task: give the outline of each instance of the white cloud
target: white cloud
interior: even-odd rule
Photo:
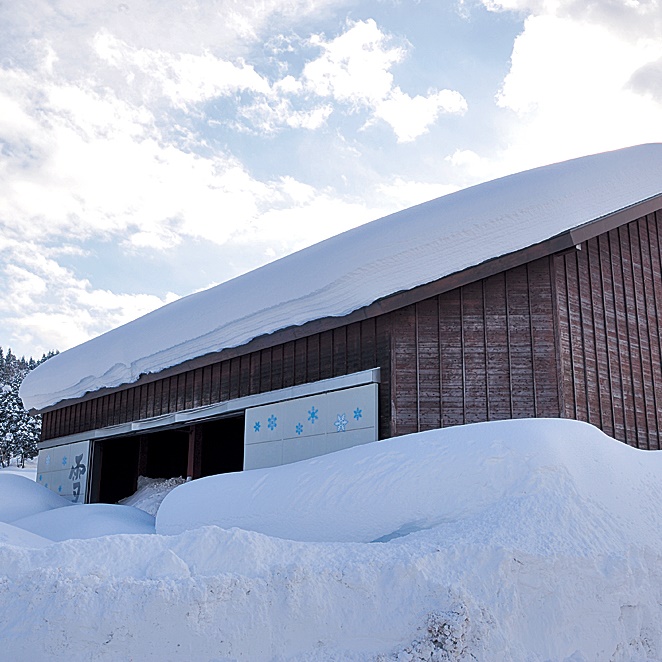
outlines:
[[[391,91],[388,97],[379,103],[375,109],[375,117],[382,119],[392,127],[397,137],[399,142],[410,142],[427,132],[428,128],[435,122],[441,113],[463,114],[467,109],[466,101],[459,92],[447,90],[431,93],[426,97],[418,95],[412,98],[397,87]]]
[[[327,42],[322,35],[316,35],[311,38],[311,43],[323,50],[321,56],[305,65],[303,75],[308,88],[320,96],[331,96],[338,100],[359,106],[363,105],[374,106],[387,97],[393,86],[393,76],[390,70],[395,63],[399,62],[405,57],[406,51],[403,46],[390,46],[388,37],[379,29],[374,20],[370,19],[351,24],[346,32]]]
[[[510,10],[528,13],[523,31],[516,39],[512,51],[510,69],[496,97],[497,104],[503,111],[499,124],[500,132],[488,153],[474,148],[477,158],[454,162],[466,175],[473,174],[479,179],[490,178],[552,162],[644,142],[662,141],[662,96],[659,92],[657,63],[662,61],[662,7],[659,0],[634,0],[626,2],[581,2],[574,0],[483,0],[483,4],[494,10]],[[459,159],[464,149],[452,158]]]
[[[139,49],[128,45],[106,31],[101,31],[94,37],[94,47],[98,56],[108,64],[121,70],[129,85],[141,85],[147,80],[150,86],[156,87],[177,106],[199,103],[211,99],[235,94],[242,91],[250,91],[265,94],[270,93],[270,86],[267,80],[258,74],[252,65],[248,65],[240,58],[235,63],[216,56],[207,50],[200,54],[184,53],[171,53],[161,50]]]
[[[463,113],[467,107],[466,101],[459,92],[450,90],[430,91],[427,96],[418,95],[412,98],[395,85],[391,68],[405,58],[408,44],[392,45],[393,39],[381,31],[373,19],[348,24],[349,28],[342,35],[327,41],[321,34],[311,38],[311,43],[322,49],[322,55],[304,66],[303,75],[306,88],[321,97],[330,97],[349,106],[350,110],[357,111],[365,107],[373,112],[368,124],[379,118],[390,125],[400,142],[412,141],[427,131],[441,113]]]
[[[55,348],[62,350],[84,341],[109,329],[127,322],[177,298],[172,292],[162,299],[153,295],[117,293],[93,287],[87,279],[80,279],[47,254],[43,247],[26,242],[5,242],[2,248],[3,268],[0,274],[4,293],[0,301],[0,311],[3,322],[0,327],[11,327],[3,343],[15,347],[17,352],[38,355]]]
[[[629,82],[632,90],[642,95],[651,97],[657,101],[662,102],[662,57],[654,61],[646,63],[633,72]]]

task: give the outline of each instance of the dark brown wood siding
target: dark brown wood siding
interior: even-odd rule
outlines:
[[[44,440],[318,380],[376,367],[381,369],[379,408],[381,438],[471,422],[514,418],[560,416],[591,422],[613,437],[640,448],[660,449],[662,394],[662,212],[653,213],[586,241],[580,247],[531,261],[379,315],[262,348],[207,365],[47,412],[42,419]]]
[[[393,395],[392,430],[395,435],[466,423],[511,418],[560,416],[559,382],[557,369],[551,258],[543,258],[520,267],[506,271],[409,306],[391,314],[393,357],[392,391]]]
[[[662,401],[662,345],[660,319],[662,308],[662,259],[659,227],[662,215],[658,212],[642,218],[587,241],[578,249],[554,258],[555,286],[558,302],[560,333],[560,360],[564,366],[564,416],[590,422],[616,438],[638,448],[660,449],[661,433],[660,408]]]
[[[390,318],[373,318],[338,329],[310,336],[169,377],[146,384],[131,386],[118,392],[78,403],[43,414],[42,439],[49,439],[132,421],[234,399],[251,394],[259,393],[377,367],[381,368],[382,381],[379,398],[380,422],[380,437],[390,437]]]

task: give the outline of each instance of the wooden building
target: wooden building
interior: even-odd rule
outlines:
[[[402,212],[331,240],[274,263],[275,268],[305,281],[307,274],[296,269],[342,256],[342,240],[387,234],[394,228],[409,235],[401,261],[397,259],[400,236],[391,237],[392,254],[379,254],[379,268],[389,269],[388,293],[375,292],[372,300],[341,314],[324,300],[330,290],[311,286],[310,300],[323,302],[310,318],[264,326],[258,314],[248,315],[259,331],[243,341],[209,350],[208,344],[184,359],[118,383],[70,378],[80,391],[61,397],[68,385],[57,385],[49,399],[37,395],[47,392],[51,377],[37,368],[21,396],[44,416],[39,470],[51,489],[74,471],[60,457],[76,458],[86,471],[87,500],[114,501],[134,491],[137,476],[198,476],[283,463],[367,441],[458,424],[523,417],[565,417],[590,422],[617,439],[642,449],[662,448],[662,145],[645,145],[548,166],[484,184]],[[52,369],[65,368],[104,342],[102,337],[82,346],[79,356],[65,352],[52,360]],[[321,397],[328,398],[330,417],[324,434],[314,427]],[[235,289],[255,286],[249,274],[233,281]],[[358,241],[357,256],[368,251],[366,241]],[[288,405],[270,418],[272,408]],[[124,327],[130,339],[134,322]],[[76,501],[75,489],[64,489]]]

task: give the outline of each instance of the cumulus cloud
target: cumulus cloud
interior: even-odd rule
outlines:
[[[321,35],[314,35],[310,43],[322,49],[322,55],[304,65],[303,78],[307,89],[322,97],[329,97],[346,104],[353,110],[368,108],[372,114],[368,124],[379,118],[390,125],[400,142],[409,142],[424,134],[442,113],[464,113],[467,108],[466,101],[459,92],[450,90],[430,91],[426,96],[418,95],[411,97],[395,84],[391,69],[406,56],[407,44],[393,44],[393,39],[381,31],[373,19],[351,23],[345,33],[328,41]]]
[[[115,293],[94,287],[87,279],[77,277],[72,271],[61,266],[43,247],[30,242],[5,241],[0,248],[3,266],[0,275],[0,280],[3,284],[3,296],[0,300],[0,311],[3,322],[0,327],[11,328],[3,342],[13,347],[29,347],[32,354],[37,355],[55,348],[62,350],[86,340],[108,329],[125,323],[166,303],[176,299],[177,295],[170,293],[163,298],[146,294]]]
[[[629,81],[631,89],[640,94],[651,97],[662,103],[662,58],[653,61],[647,63],[636,70],[632,75]]]
[[[527,14],[523,30],[514,42],[509,71],[496,97],[497,105],[512,117],[505,116],[503,123],[502,148],[491,155],[492,169],[504,174],[551,162],[653,140],[662,140],[661,111],[657,64],[662,56],[662,6],[659,0],[638,0],[595,2],[580,2],[576,0],[483,0],[484,5],[493,11],[515,11]],[[467,169],[472,167],[468,162],[461,166]],[[481,170],[480,160],[474,166]]]

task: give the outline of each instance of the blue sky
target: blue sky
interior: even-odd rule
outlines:
[[[211,0],[186,2],[137,0],[91,3],[80,0],[29,1],[0,4],[0,345],[34,356],[54,347],[63,350],[180,296],[205,288],[329,236],[397,210],[482,181],[543,164],[638,143],[662,141],[662,5],[660,0],[609,0],[579,3],[574,0],[373,0],[359,3],[334,0]]]

